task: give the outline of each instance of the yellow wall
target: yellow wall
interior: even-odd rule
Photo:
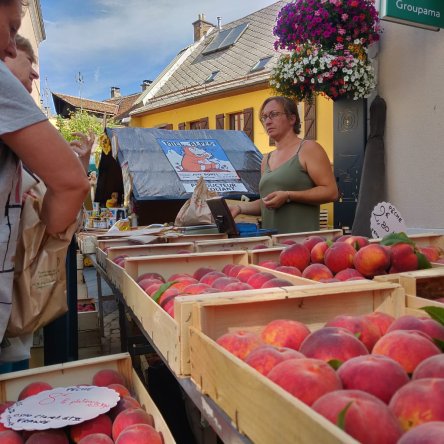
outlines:
[[[167,124],[172,124],[174,131],[178,129],[179,123],[196,121],[208,116],[209,122],[209,129],[216,129],[216,115],[225,113],[225,129],[229,128],[229,114],[241,112],[245,109],[253,107],[254,143],[263,154],[270,151],[274,148],[269,146],[269,139],[259,119],[259,110],[264,100],[274,94],[269,88],[257,91],[230,96],[202,103],[191,105],[143,116],[131,118],[131,127],[158,127]],[[318,97],[316,103],[316,124],[317,140],[324,148],[332,163],[333,159],[333,102],[322,97]],[[321,206],[329,211],[328,225],[333,227],[333,203]],[[303,105],[300,109],[301,119],[303,121],[304,112]],[[302,134],[304,129],[302,125]]]

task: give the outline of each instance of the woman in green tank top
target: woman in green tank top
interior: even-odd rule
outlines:
[[[298,136],[300,132],[300,121],[296,104],[288,98],[278,96],[266,99],[260,110],[260,119],[268,135],[274,139],[276,144],[276,149],[263,157],[261,168],[261,178],[259,186],[260,199],[230,207],[234,218],[239,214],[262,215],[262,228],[275,229],[280,233],[288,233],[319,230],[319,220],[320,204],[336,200],[338,196],[338,190],[328,157],[321,145],[314,141],[302,139]]]

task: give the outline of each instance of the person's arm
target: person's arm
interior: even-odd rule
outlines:
[[[317,205],[334,201],[338,198],[338,190],[330,162],[327,155],[322,147],[317,143],[313,141],[306,141],[299,156],[300,162],[314,183],[314,187],[306,190],[299,191],[281,190],[271,193],[265,198],[264,202],[267,208],[278,208],[289,201]]]
[[[88,180],[81,163],[76,155],[54,127],[46,120],[45,120],[16,131],[3,134],[2,139],[28,167],[32,171],[42,179],[47,188],[43,203],[41,218],[49,234],[55,234],[63,232],[75,219],[90,188]]]
[[[86,173],[88,173],[90,157],[95,138],[95,133],[91,130],[86,134],[78,132],[71,134],[78,138],[70,142],[69,144],[73,150],[78,156],[83,166]]]

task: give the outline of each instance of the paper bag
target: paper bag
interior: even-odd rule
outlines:
[[[175,226],[188,226],[209,224],[213,224],[214,222],[211,212],[205,200],[219,195],[215,192],[209,191],[203,177],[201,176],[196,186],[190,199],[188,199],[179,211],[176,217]]]
[[[65,268],[67,249],[78,226],[78,221],[74,222],[64,233],[56,236],[50,236],[45,233],[45,226],[39,218],[46,187],[40,183],[31,190],[24,202],[21,219],[16,254],[12,301],[12,311],[5,337],[12,337],[21,336],[35,331],[67,312],[66,277],[66,272]]]

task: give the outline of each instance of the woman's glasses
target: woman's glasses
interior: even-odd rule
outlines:
[[[284,115],[287,113],[283,112],[272,111],[268,114],[262,114],[260,117],[260,121],[264,124],[269,117],[271,121],[272,120],[273,120],[280,115]]]

